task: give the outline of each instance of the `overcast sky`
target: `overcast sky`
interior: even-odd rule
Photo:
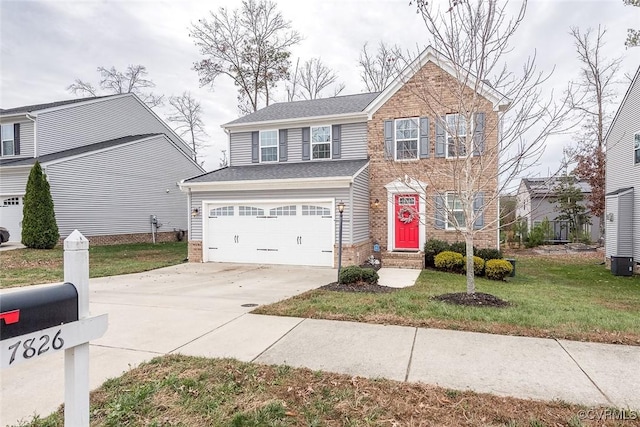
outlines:
[[[200,86],[191,65],[201,57],[189,36],[190,25],[221,6],[239,7],[240,1],[74,0],[70,1],[0,0],[0,107],[5,108],[74,98],[65,88],[77,78],[98,83],[97,66],[114,67],[123,70],[130,64],[144,64],[157,86],[154,91],[168,96],[190,90],[202,103],[209,146],[204,153],[205,168],[211,170],[218,167],[220,151],[227,147],[227,138],[219,126],[238,117],[236,90],[229,78],[220,77],[213,88]],[[357,59],[364,42],[376,45],[380,40],[413,50],[428,43],[429,39],[421,18],[407,0],[278,0],[278,6],[285,17],[305,39],[293,49],[293,58],[307,59],[320,56],[325,64],[336,70],[346,87],[342,94],[360,93],[366,90],[360,80]],[[640,48],[624,49],[627,28],[640,27],[640,8],[625,6],[622,0],[530,0],[525,20],[514,40],[514,51],[508,58],[509,66],[516,70],[527,56],[537,53],[538,68],[549,71],[556,67],[548,88],[564,88],[568,81],[576,78],[579,66],[568,28],[573,25],[584,29],[601,25],[607,28],[607,56],[623,58],[620,77],[625,73],[633,75],[640,64]],[[557,168],[563,145],[571,142],[571,136],[551,140],[537,172],[541,174]],[[618,91],[623,95],[629,81],[619,84]],[[159,109],[158,114],[165,118],[167,111]]]

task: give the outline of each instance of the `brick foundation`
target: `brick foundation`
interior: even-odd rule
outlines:
[[[373,245],[371,239],[366,241],[352,245],[343,245],[342,252],[342,266],[356,265],[360,265],[366,261],[369,256],[373,254]],[[334,247],[334,267],[337,268],[338,264],[338,247],[337,243]]]
[[[98,246],[123,244],[138,243],[153,243],[153,237],[151,233],[136,233],[134,234],[126,234],[97,236],[84,236],[89,240],[89,244]],[[187,233],[185,230],[182,239],[178,239],[177,231],[171,231],[169,232],[162,232],[156,233],[156,242],[173,242],[187,239]],[[59,245],[63,245],[64,239],[61,238],[58,243]]]
[[[202,241],[189,240],[188,245],[188,258],[189,262],[195,262],[199,263],[203,262],[202,251]]]

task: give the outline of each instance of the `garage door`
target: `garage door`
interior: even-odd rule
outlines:
[[[0,226],[7,228],[10,233],[10,241],[21,242],[21,233],[23,209],[23,196],[1,196],[0,200],[3,200],[0,204]]]
[[[334,221],[331,202],[318,203],[287,202],[289,203],[258,203],[210,204],[206,210],[208,217],[205,246],[208,261],[225,262],[299,265],[326,266],[333,266],[334,229]]]

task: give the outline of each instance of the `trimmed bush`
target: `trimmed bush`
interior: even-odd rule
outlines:
[[[340,272],[339,279],[339,283],[344,284],[352,284],[360,282],[365,282],[371,284],[377,284],[379,277],[378,273],[374,270],[369,268],[363,268],[359,266],[354,266],[343,267]]]
[[[473,256],[474,270],[474,275],[477,276],[482,276],[484,273],[485,264],[485,260],[477,256]],[[466,273],[466,267],[467,257],[463,257],[463,268]]]
[[[488,260],[495,259],[503,259],[503,255],[501,251],[497,249],[483,248],[484,249],[479,249],[473,253],[477,256],[481,258],[486,261]]]
[[[434,263],[435,256],[442,252],[450,249],[449,243],[441,240],[432,238],[427,241],[424,246],[425,259],[425,263],[427,267],[435,267],[435,261]]]
[[[59,232],[55,217],[54,206],[50,190],[50,186],[37,160],[30,172],[27,184],[24,198],[22,232],[21,241],[26,247],[38,249],[51,249],[56,245],[59,238]]]
[[[448,250],[462,254],[464,256],[466,256],[466,243],[464,242],[455,242],[450,245],[450,246]],[[477,250],[475,246],[473,248],[473,253],[475,254]]]
[[[458,272],[462,271],[464,263],[463,256],[459,253],[451,251],[444,251],[435,256],[434,261],[435,267],[447,271]]]
[[[488,279],[497,280],[503,280],[512,272],[513,268],[510,262],[505,260],[497,259],[488,260],[485,265],[485,274]]]

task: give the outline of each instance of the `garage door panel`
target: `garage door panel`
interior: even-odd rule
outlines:
[[[239,202],[230,207],[225,207],[226,216],[210,217],[208,225],[207,242],[209,261],[301,265],[333,266],[333,239],[335,227],[333,217],[329,215],[331,203],[315,204],[306,204],[292,201],[283,203],[247,203]],[[222,206],[212,205],[209,212],[220,213]]]
[[[23,196],[0,196],[0,226],[5,228],[9,231],[10,235],[9,241],[14,242],[20,242],[21,240],[22,221],[23,213]]]

